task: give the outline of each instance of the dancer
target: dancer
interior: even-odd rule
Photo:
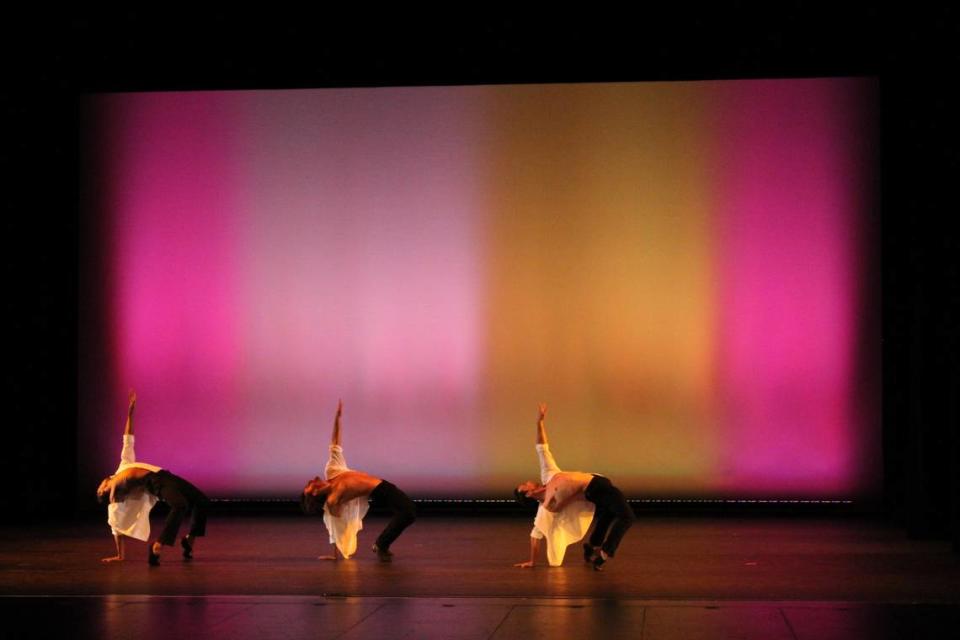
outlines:
[[[385,562],[390,560],[393,554],[390,549],[393,542],[415,519],[415,507],[409,497],[391,483],[363,472],[348,469],[341,445],[341,419],[343,405],[341,400],[337,408],[328,459],[325,469],[325,480],[318,476],[308,482],[301,496],[301,509],[309,515],[322,513],[329,534],[330,544],[334,546],[332,555],[320,556],[325,560],[336,560],[338,551],[345,560],[355,553],[357,546],[357,536],[362,527],[362,520],[369,508],[368,499],[377,505],[382,505],[391,511],[393,516],[372,547],[380,560]]]
[[[137,394],[131,389],[129,396],[128,413],[124,432],[120,463],[115,473],[103,479],[97,490],[98,500],[108,502],[108,522],[113,532],[117,555],[101,559],[106,563],[125,560],[125,536],[148,542],[150,534],[149,514],[159,499],[171,506],[163,529],[156,541],[148,545],[148,563],[153,566],[158,566],[162,546],[173,546],[182,520],[188,512],[192,513],[190,532],[181,540],[183,559],[191,560],[196,538],[205,535],[206,513],[209,501],[201,491],[185,480],[158,466],[136,461],[134,446],[134,412]]]
[[[583,548],[585,561],[590,562],[598,572],[608,559],[614,556],[621,539],[636,519],[622,492],[603,475],[578,472],[564,472],[559,469],[549,448],[544,422],[547,409],[545,404],[540,403],[537,425],[537,450],[541,472],[541,482],[527,481],[517,486],[514,493],[520,503],[538,502],[538,509],[530,539],[530,560],[513,565],[522,568],[534,568],[542,539],[546,539],[548,563],[553,567],[562,564],[567,546],[583,538],[590,525],[591,519],[595,521],[593,534]]]

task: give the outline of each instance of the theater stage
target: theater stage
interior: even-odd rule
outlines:
[[[369,518],[355,559],[326,563],[315,558],[329,549],[321,520],[293,515],[247,516],[214,515],[191,563],[168,549],[159,568],[147,566],[145,544],[129,543],[127,562],[103,566],[98,559],[113,552],[104,522],[2,529],[0,541],[0,602],[4,620],[18,623],[28,638],[63,632],[74,637],[240,637],[384,638],[405,637],[506,638],[593,636],[644,638],[741,637],[751,638],[942,637],[944,627],[956,631],[960,606],[960,560],[946,542],[910,541],[893,526],[860,518],[642,517],[627,535],[618,555],[601,573],[584,564],[578,547],[571,547],[563,567],[522,570],[511,565],[525,558],[530,519],[511,517],[422,517],[395,543],[392,563],[380,564],[369,547],[385,520]]]

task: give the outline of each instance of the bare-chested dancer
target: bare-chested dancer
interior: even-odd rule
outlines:
[[[537,449],[541,470],[541,482],[528,481],[516,486],[515,495],[520,502],[535,500],[540,503],[530,541],[530,560],[514,565],[525,569],[535,566],[541,540],[546,538],[548,563],[554,566],[561,565],[567,546],[583,538],[589,526],[591,515],[595,523],[593,532],[588,543],[584,545],[584,559],[599,570],[608,559],[614,555],[622,537],[636,519],[633,512],[621,491],[605,477],[597,474],[561,471],[554,460],[548,444],[544,422],[547,408],[545,404],[540,404],[537,425]]]
[[[170,508],[163,530],[156,540],[148,547],[148,563],[158,566],[162,545],[173,546],[182,520],[187,513],[192,513],[190,532],[180,540],[184,559],[191,559],[196,538],[205,535],[206,513],[209,501],[203,493],[190,483],[158,466],[136,461],[134,446],[134,411],[136,404],[136,393],[130,390],[128,412],[124,433],[120,464],[115,473],[103,479],[96,492],[100,501],[108,501],[108,519],[115,541],[116,555],[104,558],[103,562],[123,561],[125,557],[125,538],[129,537],[147,542],[150,534],[149,514],[159,499],[167,502]]]
[[[321,559],[337,559],[337,551],[346,559],[355,553],[357,545],[357,534],[362,528],[362,520],[369,507],[368,500],[391,511],[393,516],[372,547],[381,561],[389,561],[393,555],[389,548],[403,530],[415,521],[415,508],[410,498],[390,482],[363,472],[352,470],[347,467],[340,441],[342,407],[342,400],[338,404],[324,480],[317,476],[306,484],[301,497],[301,507],[306,514],[322,514],[330,536],[330,542],[334,547],[332,555],[321,556]]]

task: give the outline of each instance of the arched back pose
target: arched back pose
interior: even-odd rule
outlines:
[[[190,532],[181,541],[184,559],[191,559],[196,538],[205,535],[206,515],[209,500],[200,490],[185,480],[158,466],[136,461],[134,446],[134,428],[133,417],[137,395],[131,390],[129,396],[128,414],[125,427],[120,463],[115,473],[103,479],[97,490],[98,500],[108,502],[108,522],[113,533],[117,552],[115,556],[103,558],[103,562],[123,561],[125,557],[125,536],[147,542],[150,535],[149,514],[159,499],[167,502],[170,508],[163,530],[148,549],[148,563],[154,566],[159,564],[161,545],[173,546],[182,520],[187,513],[192,513]]]
[[[546,539],[548,563],[553,567],[562,564],[567,546],[583,538],[593,520],[595,524],[589,542],[584,545],[584,559],[593,564],[595,569],[600,570],[605,562],[614,555],[622,537],[636,519],[622,492],[605,477],[598,474],[560,471],[549,448],[544,422],[547,409],[541,402],[537,424],[537,449],[541,472],[541,482],[528,481],[516,486],[515,495],[519,502],[538,501],[538,509],[530,539],[530,559],[514,566],[527,568],[534,567],[542,539]]]
[[[323,513],[324,522],[328,530],[331,544],[335,546],[332,554],[320,558],[336,560],[338,550],[345,559],[356,553],[357,535],[362,528],[362,520],[369,508],[369,500],[392,511],[393,517],[377,539],[372,548],[381,561],[389,561],[393,555],[389,548],[396,539],[415,519],[415,506],[407,495],[390,482],[363,472],[349,469],[344,458],[340,436],[343,401],[338,404],[324,480],[318,476],[308,482],[301,495],[301,508],[307,515]]]

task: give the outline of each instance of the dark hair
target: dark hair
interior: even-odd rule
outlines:
[[[529,497],[522,491],[518,488],[515,488],[513,493],[516,500],[521,506],[526,507],[531,507],[537,505],[538,501],[534,499]]]
[[[107,491],[103,493],[98,492],[96,496],[98,504],[104,504],[109,503],[110,493],[111,492]],[[105,481],[110,479],[113,476],[107,476],[101,481],[100,485]],[[99,490],[99,484],[98,487]]]
[[[300,510],[306,515],[314,515],[319,513],[322,511],[321,502],[316,496],[303,492],[300,497]]]

